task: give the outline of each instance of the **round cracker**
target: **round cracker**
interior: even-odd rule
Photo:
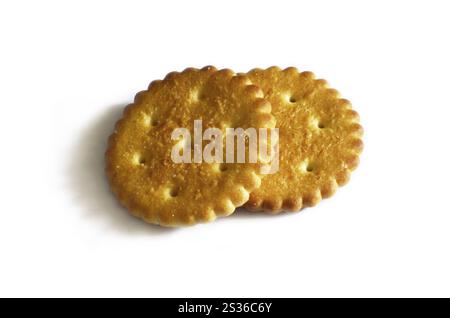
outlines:
[[[106,153],[106,171],[112,189],[120,201],[131,213],[147,222],[167,226],[179,226],[211,221],[217,217],[228,215],[248,200],[249,193],[260,185],[260,164],[256,163],[228,164],[224,170],[221,165],[216,163],[174,163],[171,158],[172,147],[180,140],[171,140],[171,133],[176,128],[188,128],[193,139],[194,120],[201,119],[203,123],[203,131],[210,127],[220,128],[223,133],[226,127],[258,128],[275,126],[274,117],[270,114],[271,106],[263,97],[262,90],[251,84],[246,76],[236,75],[230,70],[217,70],[213,67],[206,67],[201,70],[190,68],[180,73],[169,73],[164,80],[152,82],[147,90],[137,94],[134,103],[126,107],[122,118],[117,122],[114,133],[110,136],[108,149]]]
[[[275,117],[279,131],[279,171],[273,174],[265,176],[260,187],[251,193],[249,200],[245,205],[246,209],[257,211],[262,210],[276,213],[284,210],[291,211],[297,211],[306,206],[314,206],[323,198],[329,197],[336,191],[337,187],[346,183],[349,179],[351,171],[357,167],[363,146],[361,138],[363,133],[358,114],[352,109],[349,101],[341,98],[336,90],[329,88],[325,80],[315,78],[314,74],[310,72],[299,73],[296,68],[289,68],[282,70],[277,67],[272,67],[265,70],[255,69],[247,73],[251,81],[263,89],[265,96],[272,104],[272,113]]]

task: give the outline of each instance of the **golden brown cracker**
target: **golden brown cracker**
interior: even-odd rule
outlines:
[[[277,173],[265,176],[260,187],[252,192],[249,199],[245,206],[248,210],[263,210],[276,213],[283,210],[296,211],[305,206],[312,206],[316,204],[323,198],[331,196],[337,188],[347,182],[351,172],[359,164],[359,156],[363,147],[362,137],[363,131],[358,114],[352,109],[349,101],[341,98],[336,90],[329,88],[326,81],[321,79],[315,79],[314,74],[310,72],[299,73],[296,68],[289,68],[282,70],[277,67],[272,67],[265,70],[255,69],[247,73],[250,80],[264,91],[265,97],[272,103],[272,113],[275,117],[279,128],[279,169]]]
[[[114,133],[110,136],[106,159],[107,164],[106,171],[112,189],[120,201],[134,215],[150,223],[168,226],[186,225],[210,221],[219,216],[227,216],[248,200],[249,193],[260,185],[259,164],[249,163],[223,165],[215,163],[173,163],[171,156],[172,147],[179,141],[170,139],[173,129],[183,127],[189,129],[192,137],[194,120],[201,119],[203,123],[203,130],[210,127],[217,127],[223,130],[227,127],[274,127],[275,121],[270,112],[270,103],[263,99],[262,90],[251,84],[246,76],[236,75],[230,70],[217,71],[214,67],[206,67],[201,70],[190,68],[180,73],[169,73],[164,80],[152,82],[147,90],[137,94],[134,103],[126,107],[122,118],[116,125]]]

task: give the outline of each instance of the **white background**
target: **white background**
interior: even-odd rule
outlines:
[[[309,296],[450,296],[450,167],[449,143],[450,87],[450,5],[445,1],[276,1],[53,1],[2,1],[0,5],[0,102],[1,112],[0,139],[0,296],[203,296],[218,297]],[[316,207],[298,213],[275,216],[238,212],[233,216],[206,225],[170,230],[146,224],[128,215],[109,192],[103,173],[103,155],[106,140],[123,107],[152,80],[164,77],[166,73],[190,66],[199,67],[209,64],[242,72],[254,67],[291,66],[315,72],[352,101],[365,129],[365,150],[350,183]]]

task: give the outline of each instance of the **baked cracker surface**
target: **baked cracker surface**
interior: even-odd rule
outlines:
[[[234,74],[231,70],[218,70],[210,66],[202,69],[189,68],[180,73],[169,73],[164,80],[152,82],[147,90],[137,94],[133,103],[125,108],[122,119],[117,122],[114,132],[110,137],[106,154],[106,172],[112,190],[123,205],[134,215],[149,223],[167,226],[178,226],[213,221],[217,216],[227,216],[248,200],[249,193],[260,185],[260,163],[221,164],[215,163],[173,163],[171,156],[172,147],[179,141],[170,139],[173,129],[182,127],[187,128],[193,137],[193,121],[201,119],[203,123],[203,130],[212,127],[220,128],[224,133],[226,127],[258,128],[275,126],[270,105],[263,97],[262,90],[253,85],[246,76]]]
[[[306,206],[314,206],[323,198],[330,197],[338,187],[349,181],[350,172],[356,168],[359,162],[359,155],[363,148],[362,136],[364,131],[359,123],[359,115],[352,109],[349,101],[341,98],[338,92],[334,89],[329,88],[326,81],[322,79],[315,79],[313,72],[300,72],[295,68],[291,67],[283,70],[277,67],[271,67],[267,69],[254,69],[247,73],[250,80],[264,91],[265,97],[272,103],[272,113],[275,117],[279,128],[279,172],[265,176],[260,187],[252,192],[248,201],[244,206],[249,210],[257,211],[262,210],[276,213],[284,210],[289,211],[297,211]]]

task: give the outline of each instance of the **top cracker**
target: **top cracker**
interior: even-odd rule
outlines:
[[[300,73],[294,68],[281,69],[277,67],[272,67],[265,70],[255,69],[247,73],[253,83],[263,89],[265,96],[272,104],[272,113],[275,117],[279,128],[279,171],[264,178],[260,187],[251,193],[249,201],[244,206],[250,210],[264,210],[272,212],[278,212],[283,210],[296,211],[305,206],[312,206],[318,203],[322,198],[331,196],[338,186],[345,184],[349,179],[350,173],[358,164],[363,145],[361,138],[363,133],[358,114],[352,109],[349,101],[341,98],[336,90],[329,88],[325,80],[315,78],[313,73],[309,72]]]
[[[147,90],[137,94],[134,103],[126,107],[123,117],[116,125],[114,133],[110,136],[106,159],[107,164],[106,171],[112,189],[120,201],[124,205],[135,215],[150,223],[168,226],[186,225],[210,221],[219,216],[228,215],[248,200],[249,193],[260,185],[259,164],[249,163],[222,165],[215,163],[174,163],[171,157],[172,147],[178,142],[170,137],[175,128],[188,128],[192,134],[194,120],[203,120],[203,129],[215,127],[224,130],[228,127],[257,128],[274,127],[275,122],[271,112],[270,103],[263,99],[263,93],[259,88],[251,84],[246,76],[236,75],[230,70],[217,71],[214,67],[206,67],[200,70],[191,68],[179,73],[169,73],[164,80],[152,82]]]

